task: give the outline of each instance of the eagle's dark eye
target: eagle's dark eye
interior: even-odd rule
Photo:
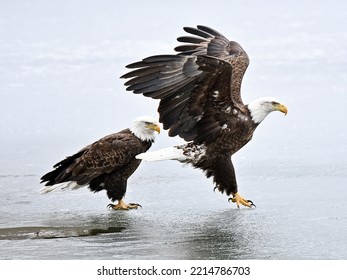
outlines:
[[[151,123],[146,121],[145,124],[145,125],[149,125]]]
[[[274,106],[280,104],[278,102],[272,101],[272,105]]]

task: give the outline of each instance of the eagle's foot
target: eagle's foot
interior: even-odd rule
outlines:
[[[141,205],[136,203],[132,203],[126,204],[123,199],[122,199],[118,201],[118,204],[108,204],[107,207],[114,210],[125,210],[134,209],[138,209],[138,207],[142,207]]]
[[[244,198],[238,193],[233,193],[233,197],[228,199],[229,203],[231,200],[231,202],[236,203],[237,207],[240,208],[240,204],[244,205],[245,206],[250,208],[252,207],[256,207],[256,205],[250,200],[248,200]]]

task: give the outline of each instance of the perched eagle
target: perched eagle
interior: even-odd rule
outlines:
[[[254,206],[253,202],[242,197],[239,193],[234,168],[230,157],[250,141],[255,130],[268,114],[273,111],[280,111],[287,115],[287,108],[275,99],[269,97],[256,100],[247,105],[243,103],[240,94],[241,82],[249,63],[248,55],[236,41],[230,41],[220,33],[208,27],[199,25],[197,28],[185,27],[185,31],[196,36],[187,36],[179,37],[177,41],[187,43],[174,48],[179,54],[173,55],[157,55],[146,58],[140,61],[126,66],[133,70],[120,77],[130,79],[125,83],[128,91],[156,99],[161,99],[158,110],[164,129],[168,129],[170,136],[179,136],[188,142],[187,144],[140,155],[136,158],[148,160],[162,160],[171,159],[190,164],[205,171],[207,177],[213,177],[217,190],[230,196],[229,200],[236,203],[238,207],[242,205],[250,207]]]
[[[45,187],[41,188],[41,193],[47,193],[57,188],[67,189],[65,188],[76,189],[87,185],[91,191],[98,192],[102,190],[106,190],[108,196],[113,202],[117,200],[118,204],[109,204],[108,206],[116,210],[136,208],[141,205],[134,203],[126,204],[123,199],[126,192],[128,178],[133,174],[140,164],[142,160],[134,158],[136,155],[146,152],[151,146],[155,138],[155,131],[160,132],[159,124],[153,117],[143,116],[134,120],[131,127],[110,135],[104,137],[54,165],[54,170],[42,176],[41,183],[46,182]]]

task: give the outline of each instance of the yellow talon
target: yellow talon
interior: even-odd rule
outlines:
[[[236,203],[237,207],[240,208],[240,204],[241,204],[247,207],[251,208],[252,206],[256,207],[254,203],[250,200],[248,200],[244,198],[238,193],[232,193],[233,197],[234,198],[229,198],[229,202],[230,200],[234,203]]]
[[[141,205],[136,203],[132,203],[126,204],[123,199],[122,199],[117,202],[119,203],[115,205],[113,204],[108,204],[107,207],[116,210],[122,210],[137,209],[139,207],[143,208],[142,207]]]

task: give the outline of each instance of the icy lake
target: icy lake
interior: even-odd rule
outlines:
[[[347,259],[347,71],[347,1],[285,1],[214,1],[212,8],[209,1],[144,1],[39,1],[2,1],[0,14],[0,259],[204,259]],[[125,65],[151,55],[173,53],[177,37],[184,35],[182,26],[207,25],[219,31],[231,40],[239,41],[250,57],[251,62],[244,79],[242,90],[245,103],[262,96],[274,96],[289,107],[288,116],[273,112],[259,127],[252,141],[233,157],[241,194],[255,202],[256,209],[239,209],[229,203],[226,196],[213,191],[213,183],[202,172],[175,162],[143,163],[129,181],[126,201],[141,203],[142,209],[121,212],[111,211],[105,207],[109,202],[104,192],[93,194],[86,189],[70,192],[56,192],[45,195],[39,194],[41,176],[50,170],[55,163],[101,137],[129,126],[131,120],[140,115],[156,115],[157,102],[125,91],[124,82],[118,78],[125,73]],[[157,138],[152,150],[182,143],[179,138],[169,138],[164,130]]]

